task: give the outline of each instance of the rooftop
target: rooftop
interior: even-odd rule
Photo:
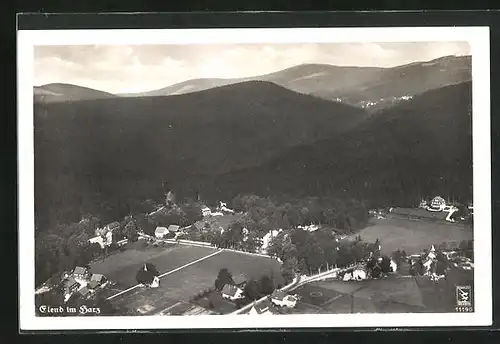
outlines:
[[[222,293],[231,296],[235,296],[236,294],[240,289],[237,287],[233,285],[227,284],[225,284],[222,290]]]
[[[271,296],[272,299],[281,300],[282,300],[288,295],[285,292],[276,290],[276,291],[273,292]]]
[[[91,277],[91,281],[95,281],[100,282],[104,277],[104,275],[100,274],[93,274]]]
[[[178,225],[171,225],[168,227],[168,231],[172,231],[174,232],[179,230],[180,226]]]
[[[78,283],[73,277],[69,277],[69,278],[65,280],[64,284],[66,287],[70,287],[76,284],[78,284]]]
[[[158,227],[154,230],[156,231],[154,232],[159,234],[167,232],[169,230],[165,227]]]
[[[116,221],[113,222],[108,224],[105,226],[111,229],[115,228],[120,226],[120,223]]]
[[[85,296],[86,295],[90,293],[90,290],[86,287],[84,287],[80,289],[79,292],[80,294]]]
[[[73,274],[84,274],[86,273],[88,269],[84,267],[78,266],[73,270]]]

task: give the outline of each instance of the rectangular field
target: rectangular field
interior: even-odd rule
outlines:
[[[473,240],[473,229],[463,224],[442,223],[394,218],[388,218],[383,220],[372,220],[369,226],[363,229],[357,234],[361,235],[362,240],[368,242],[375,242],[377,238],[381,240],[381,250],[383,254],[389,254],[397,249],[404,250],[409,254],[421,252],[423,249],[427,249],[432,245],[438,245],[443,242],[449,242],[454,241],[458,244],[463,240]]]
[[[284,286],[284,281],[280,271],[280,263],[274,259],[226,251],[221,252],[207,259],[161,278],[159,287],[154,289],[148,289],[138,288],[110,300],[116,305],[122,308],[136,309],[145,304],[149,304],[156,311],[161,311],[160,308],[172,302],[167,300],[177,300],[187,302],[196,294],[209,288],[213,288],[217,276],[220,269],[227,268],[233,276],[240,274],[244,274],[251,278],[258,279],[264,275],[272,276],[276,286],[280,284]],[[158,259],[170,260],[170,254],[177,251],[172,251]],[[198,250],[198,247],[191,247],[185,246],[184,250]],[[161,262],[158,262],[157,267],[163,266]]]
[[[147,262],[156,266],[160,274],[169,271],[213,253],[215,249],[208,247],[199,247],[179,245],[170,245],[163,247],[154,247],[142,248],[140,241],[125,251],[116,253],[102,261],[95,262],[91,264],[91,269],[92,273],[99,273],[104,275],[110,280],[116,282],[115,289],[125,289],[137,284],[136,275],[143,264]]]

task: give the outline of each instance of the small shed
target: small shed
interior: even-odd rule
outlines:
[[[174,233],[179,231],[180,227],[179,225],[170,225],[168,228],[168,232],[174,232]]]

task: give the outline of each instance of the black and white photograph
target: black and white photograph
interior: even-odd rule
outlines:
[[[21,326],[27,329],[200,328],[408,326],[470,326],[491,324],[491,244],[489,104],[489,29],[480,27],[426,28],[361,28],[20,31],[18,56],[19,80],[19,225]]]

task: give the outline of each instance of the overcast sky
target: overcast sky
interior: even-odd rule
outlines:
[[[190,45],[80,46],[35,46],[35,85],[40,85],[58,82],[79,85],[113,93],[127,93],[154,90],[187,80],[199,78],[230,78],[254,76],[273,72],[304,63],[322,63],[343,66],[366,66],[389,67],[419,61],[425,61],[448,55],[470,55],[470,49],[467,43],[455,42],[435,42],[431,43],[361,43],[307,44]]]

